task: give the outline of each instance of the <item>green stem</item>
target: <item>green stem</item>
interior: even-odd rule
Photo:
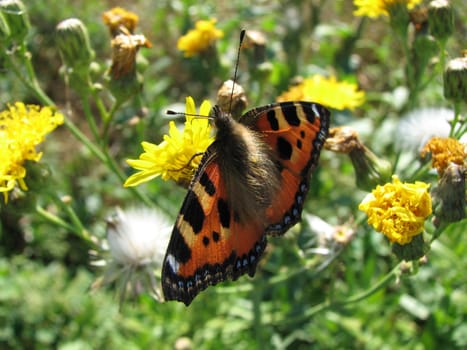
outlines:
[[[460,119],[460,102],[456,101],[454,103],[454,118],[451,123],[451,127],[449,135],[449,137],[453,137],[455,134],[455,129]]]
[[[95,86],[90,86],[90,88],[91,94],[98,110],[101,117],[101,120],[107,120],[108,118],[108,113],[107,108],[106,108],[104,103],[99,95],[99,90],[93,87]]]
[[[115,113],[121,105],[121,102],[115,101],[110,111],[107,115],[105,119],[103,119],[104,125],[104,127],[102,135],[102,139],[103,147],[108,144],[109,133],[110,129],[111,123],[115,114]]]
[[[400,269],[402,262],[401,262],[393,268],[386,276],[377,283],[365,291],[359,294],[353,296],[341,302],[337,302],[333,305],[343,306],[358,302],[365,299],[374,294],[389,284],[392,280],[400,275]]]
[[[419,180],[421,179],[423,175],[427,174],[430,170],[431,169],[431,165],[429,162],[424,164],[420,167],[410,176],[408,180],[412,181]]]
[[[8,54],[4,55],[8,60],[9,66],[24,85],[33,93],[34,93],[41,103],[52,107],[56,107],[54,102],[48,97],[39,85],[35,72],[25,45],[22,45],[19,51],[21,55],[20,58],[27,71],[27,77],[24,77],[20,69],[15,63],[12,55]],[[64,119],[64,123],[71,133],[89,149],[97,158],[108,166],[120,180],[123,184],[126,178],[106,149],[101,150],[85,135],[78,128],[69,118],[65,117]],[[148,206],[154,206],[151,200],[144,194],[135,188],[131,187],[130,190],[133,194]],[[114,105],[110,113],[106,112],[104,107],[101,103],[97,105],[102,114],[107,116],[105,122],[109,123],[119,106],[118,102]],[[93,95],[94,97],[95,93],[92,88]]]
[[[99,139],[99,134],[95,119],[91,111],[90,105],[88,100],[89,94],[84,92],[81,96],[83,111],[85,115],[87,121],[93,135],[95,141],[97,142]]]
[[[39,206],[36,206],[36,211],[39,215],[41,217],[54,224],[67,230],[75,233],[78,234],[76,228],[66,222],[57,216],[49,212],[43,208]]]
[[[314,315],[327,309],[341,307],[362,301],[363,300],[374,294],[389,284],[393,279],[398,277],[400,273],[400,269],[401,263],[400,263],[395,267],[382,279],[377,283],[361,293],[357,294],[346,299],[347,300],[333,302],[329,300],[327,300],[306,310],[303,314],[297,317],[287,319],[285,323],[302,323],[307,320],[314,316]]]

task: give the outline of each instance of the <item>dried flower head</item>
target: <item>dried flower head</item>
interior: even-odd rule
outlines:
[[[217,104],[221,109],[225,113],[230,113],[235,118],[240,117],[242,112],[248,105],[248,101],[246,96],[245,91],[241,85],[237,83],[232,80],[227,80],[229,81],[224,82],[217,94]]]
[[[92,284],[94,289],[116,282],[121,304],[129,291],[134,296],[148,291],[157,301],[162,301],[160,290],[160,274],[165,253],[169,240],[172,227],[167,218],[154,208],[136,208],[124,211],[117,208],[116,214],[108,220],[107,231],[107,237],[108,249],[110,254],[103,263],[106,267],[104,274]]]
[[[325,144],[325,148],[335,152],[348,154],[354,167],[356,174],[356,183],[358,187],[364,190],[369,190],[375,187],[376,185],[385,183],[389,180],[392,173],[392,165],[387,161],[379,158],[361,142],[356,131],[352,127],[344,126],[331,129]]]
[[[111,40],[112,50],[112,64],[110,70],[110,74],[114,79],[118,79],[136,70],[136,55],[140,47],[150,48],[152,43],[143,35],[132,35],[120,34]]]
[[[440,137],[448,137],[451,128],[449,123],[454,117],[454,111],[446,108],[420,108],[411,111],[403,116],[400,120],[397,126],[394,134],[395,144],[395,148],[399,151],[410,151],[418,154],[430,138],[437,136]]]
[[[430,139],[420,153],[421,157],[423,158],[428,154],[426,153],[431,153],[432,161],[432,167],[437,169],[438,172],[441,176],[450,163],[454,163],[460,165],[464,165],[467,155],[466,146],[457,140],[452,138],[444,138],[434,137]]]

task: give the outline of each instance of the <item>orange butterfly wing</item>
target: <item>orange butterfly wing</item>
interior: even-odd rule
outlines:
[[[162,277],[162,287],[166,300],[177,300],[189,305],[195,296],[210,285],[216,284],[227,279],[236,279],[247,272],[251,277],[255,272],[257,262],[266,247],[266,233],[275,234],[282,234],[299,220],[306,194],[308,190],[310,176],[318,161],[320,151],[326,138],[329,126],[329,111],[317,104],[305,102],[285,102],[257,108],[250,111],[240,118],[239,122],[258,132],[271,148],[281,170],[281,186],[266,214],[267,222],[262,224],[251,222],[244,224],[235,219],[235,214],[229,207],[229,195],[226,188],[213,148],[209,148],[203,158],[188,191],[176,222],[163,264]]]
[[[318,163],[320,152],[327,137],[330,121],[330,112],[319,104],[307,102],[284,102],[276,104],[272,104],[254,109],[242,116],[240,122],[261,133],[264,137],[264,141],[270,145],[280,161],[282,178],[280,189],[267,213],[270,224],[266,229],[266,233],[277,234],[282,234],[299,221],[306,195],[308,191],[311,174]]]
[[[162,274],[162,283],[165,300],[177,300],[189,305],[194,297],[202,290],[227,279],[235,279],[246,273],[253,276],[256,268],[256,263],[266,246],[266,239],[263,233],[263,228],[256,225],[242,225],[234,220],[234,214],[228,204],[228,198],[220,171],[219,166],[210,155],[206,154],[191,184],[172,233],[164,262]]]

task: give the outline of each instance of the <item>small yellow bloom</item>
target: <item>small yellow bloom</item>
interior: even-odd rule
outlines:
[[[186,97],[186,120],[183,132],[178,129],[172,120],[169,125],[169,135],[164,135],[164,141],[157,145],[147,142],[141,142],[145,152],[140,155],[139,159],[127,159],[127,163],[132,167],[139,171],[128,178],[124,184],[125,187],[135,186],[159,176],[165,180],[172,179],[178,183],[185,184],[189,183],[193,175],[201,160],[201,155],[214,140],[210,135],[211,127],[207,118],[200,118],[192,115],[197,115],[194,101],[192,97]],[[201,104],[199,115],[204,116],[208,116],[211,108],[210,102],[206,100]]]
[[[132,34],[136,28],[139,18],[135,13],[128,11],[123,8],[119,7],[115,7],[110,10],[103,13],[102,16],[105,25],[107,25],[112,35],[113,36],[126,31]]]
[[[454,163],[458,165],[463,165],[467,156],[466,150],[466,146],[457,140],[452,138],[446,138],[434,137],[429,140],[420,153],[421,157],[424,158],[427,153],[431,153],[432,157],[432,167],[437,169],[438,172],[441,176],[450,163]]]
[[[409,10],[411,9],[421,2],[421,0],[354,0],[354,4],[358,9],[354,11],[354,15],[359,16],[366,16],[372,18],[376,18],[380,16],[389,16],[389,8],[394,5],[401,4],[405,5]]]
[[[414,236],[418,235],[423,231],[424,221],[432,212],[432,205],[431,198],[428,192],[429,184],[421,182],[409,183],[402,183],[395,174],[392,183],[388,183],[383,186],[378,185],[371,193],[367,195],[359,206],[359,210],[364,211],[368,216],[368,224],[372,225],[375,229],[388,237],[390,241],[403,245],[411,242]]]
[[[224,33],[220,30],[215,27],[216,19],[209,20],[203,20],[197,21],[195,25],[195,29],[190,30],[188,33],[178,39],[177,46],[178,50],[184,51],[184,57],[190,57],[202,52],[206,51],[210,47],[211,47],[216,40],[223,37]]]
[[[17,183],[22,190],[28,190],[24,179],[26,175],[26,170],[23,165],[26,160],[39,161],[41,157],[42,153],[37,153],[35,147],[39,144],[44,141],[44,136],[52,131],[59,125],[63,123],[63,115],[54,111],[49,107],[43,107],[32,105],[26,105],[21,102],[16,102],[13,106],[9,105],[7,110],[0,112],[0,192],[3,192],[5,203],[8,199],[8,192],[12,190]]]
[[[334,76],[327,78],[321,75],[316,75],[305,79],[300,83],[292,87],[277,98],[278,102],[287,101],[310,101],[320,103],[327,107],[342,110],[348,108],[353,109],[363,104],[365,99],[365,94],[363,91],[359,91],[357,85],[343,81],[344,82],[338,82]]]

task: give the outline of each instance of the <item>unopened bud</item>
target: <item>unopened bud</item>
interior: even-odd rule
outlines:
[[[30,29],[30,24],[26,9],[22,1],[18,0],[0,0],[0,11],[3,15],[5,21],[9,29],[9,40],[10,40],[19,44],[23,42]]]
[[[56,43],[62,59],[65,65],[70,68],[79,69],[83,68],[88,69],[94,57],[94,52],[91,48],[88,32],[84,24],[78,19],[74,18],[70,18],[59,23],[56,28]]]
[[[335,152],[348,154],[352,162],[356,175],[356,183],[357,187],[363,190],[369,191],[379,185],[389,182],[392,174],[392,164],[385,160],[379,158],[360,141],[358,134],[353,128],[344,126],[331,129],[325,144],[325,148]]]
[[[466,209],[466,183],[467,169],[465,165],[460,165],[453,163],[451,163],[445,170],[435,190],[433,192],[434,216],[434,225],[438,227],[446,225],[450,223],[459,221],[463,219],[467,216]]]
[[[435,0],[430,2],[429,7],[429,14],[428,18],[430,31],[435,38],[439,40],[446,40],[453,33],[454,29],[454,19],[453,10],[448,0]]]
[[[467,101],[467,57],[460,57],[452,60],[448,62],[447,67],[444,73],[444,96],[448,99],[453,100],[457,102]]]
[[[151,47],[151,43],[146,39],[144,35],[134,35],[118,34],[112,41],[112,64],[109,73],[110,78],[109,83],[110,90],[116,99],[122,102],[126,100],[140,91],[142,84],[142,79],[138,76],[136,68],[136,56],[140,47]]]

